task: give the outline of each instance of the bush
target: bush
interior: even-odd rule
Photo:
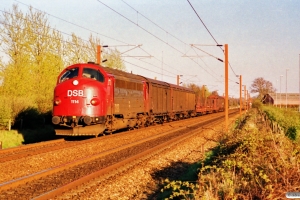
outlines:
[[[45,119],[43,115],[35,108],[30,107],[23,110],[16,116],[15,121],[14,128],[21,129],[34,129],[42,127],[45,125]]]
[[[51,111],[44,113],[39,112],[37,108],[33,108],[31,107],[25,109],[18,114],[15,120],[15,124],[14,124],[13,128],[20,130],[19,131],[23,136],[24,140],[24,144],[34,143],[43,141],[55,139],[56,137],[54,129],[52,125],[51,119],[52,117]]]
[[[10,97],[11,101],[12,117],[14,120],[18,114],[26,109],[31,108],[37,108],[36,103],[34,101],[34,97],[28,96],[30,97]]]
[[[53,125],[45,125],[45,126],[40,128],[32,129],[21,130],[20,132],[22,133],[24,140],[23,144],[27,144],[34,143],[38,142],[51,140],[56,139],[55,131],[54,130],[52,126]]]
[[[255,99],[252,104],[252,108],[256,108],[261,110],[261,109],[263,106],[262,102],[258,99]]]
[[[0,140],[2,143],[2,149],[14,147],[21,146],[24,141],[22,134],[20,134],[16,131],[14,130],[8,131],[0,130]]]
[[[0,122],[0,126],[7,126],[7,122],[8,120],[12,120],[12,124],[14,124],[15,120],[19,113],[25,110],[29,107],[35,108],[35,104],[33,102],[32,98],[28,97],[22,97],[0,96],[0,119],[2,119]]]

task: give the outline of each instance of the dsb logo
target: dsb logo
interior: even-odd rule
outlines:
[[[83,90],[67,90],[67,95],[68,97],[73,96],[83,96]]]

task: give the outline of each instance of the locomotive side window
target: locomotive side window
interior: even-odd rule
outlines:
[[[72,68],[68,70],[61,76],[59,81],[60,83],[66,80],[74,78],[78,76],[78,73],[79,69],[77,66],[76,68]]]
[[[104,82],[104,77],[102,73],[98,70],[97,70],[90,68],[84,68],[83,71],[82,77],[87,78],[93,79],[98,81],[100,82]]]

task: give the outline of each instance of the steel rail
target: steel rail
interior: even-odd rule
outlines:
[[[62,142],[66,141],[63,139],[59,139],[50,141],[42,142],[31,144],[23,145],[16,147],[8,148],[4,149],[0,149],[0,157],[3,154],[13,153],[16,152],[26,150],[33,148],[41,147],[44,146],[53,144]]]
[[[189,131],[179,136],[165,142],[145,151],[130,157],[122,161],[109,166],[98,171],[83,177],[61,187],[54,190],[48,192],[37,197],[33,198],[33,200],[41,200],[52,199],[63,194],[68,191],[95,179],[100,176],[103,179],[107,179],[111,176],[109,174],[116,171],[120,168],[125,166],[129,164],[131,165],[135,165],[135,162],[142,162],[140,159],[145,160],[161,152],[174,145],[178,144],[183,141],[193,137],[197,134],[205,129],[204,127],[200,127]],[[211,119],[204,122],[205,123],[209,123],[209,125],[220,123],[220,121],[223,121],[223,116],[216,119]],[[107,175],[109,177],[103,177]],[[194,126],[194,124],[190,126]]]

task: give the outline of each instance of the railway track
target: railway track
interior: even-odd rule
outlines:
[[[163,132],[171,130],[174,128],[179,127],[185,126],[197,121],[211,118],[214,115],[208,115],[198,118],[194,118],[168,123],[161,125],[153,126],[141,129],[133,130],[128,132],[124,132],[116,134],[103,137],[95,138],[90,140],[86,140],[78,142],[70,142],[65,144],[63,148],[59,148],[55,151],[56,147],[52,149],[47,147],[48,152],[43,149],[38,150],[34,149],[35,153],[23,153],[24,157],[20,157],[20,158],[16,160],[12,160],[0,163],[0,183],[5,182],[34,174],[49,168],[53,168],[64,163],[68,163],[75,160],[79,160],[94,154],[98,152],[103,152],[116,147],[129,143]],[[222,113],[216,113],[215,115],[222,115]],[[39,154],[38,155],[37,151],[44,152]]]
[[[2,149],[0,151],[0,162],[11,160],[7,158],[9,157],[16,156],[16,158],[19,158],[15,155],[20,155],[19,157],[21,157],[25,155],[27,153],[33,155],[36,150],[42,149],[54,146],[58,146],[58,145],[63,143],[66,141],[63,139],[56,139],[58,140],[46,141],[48,142],[43,142],[32,144],[24,145],[12,148]],[[6,158],[8,159],[3,159]]]
[[[42,142],[33,144],[23,145],[18,147],[5,149],[0,150],[0,163],[18,159],[32,156],[40,154],[70,147],[77,146],[97,140],[93,138],[88,140],[79,141],[73,142],[75,141],[67,141],[63,139],[59,139],[51,141]],[[175,124],[185,125],[185,120],[181,121],[175,121],[167,124],[169,124],[174,127],[178,126]],[[146,127],[149,129],[157,129],[157,126],[149,126],[151,127]],[[134,133],[140,131],[136,129],[129,132]],[[188,119],[194,121],[198,120],[198,118],[197,118],[191,118],[193,119]],[[216,115],[222,115],[222,113],[216,113]],[[110,137],[114,137],[116,135],[110,135]],[[200,116],[203,117],[209,117],[209,115],[207,116]],[[128,132],[125,133],[128,134]]]
[[[215,132],[212,127],[217,126],[221,123],[221,119],[205,125],[205,127],[194,130],[155,147],[116,164],[77,180],[62,187],[40,196],[35,199],[55,199],[59,200],[74,199],[154,199],[163,199],[156,196],[161,192],[159,186],[161,183],[163,177],[168,177],[172,179],[180,176],[180,174],[184,174],[185,163],[191,161],[189,157],[197,158],[193,161],[197,163],[203,154],[204,156],[204,146],[209,147],[211,139],[215,137],[208,134],[208,138],[203,137],[203,135],[209,128],[209,132]],[[156,176],[157,182],[151,183]],[[193,143],[198,143],[198,146],[195,148]],[[161,168],[166,161],[165,167]]]
[[[214,115],[214,118],[205,120],[203,119],[201,123],[197,123],[182,127],[173,128],[173,130],[143,138],[137,141],[125,142],[122,146],[90,155],[76,160],[49,168],[12,180],[4,182],[0,184],[0,199],[10,197],[13,199],[19,199],[22,197],[41,199],[49,199],[51,195],[59,193],[58,191],[65,191],[67,187],[69,189],[86,181],[97,176],[105,174],[124,165],[124,162],[132,162],[140,159],[140,157],[155,151],[163,146],[166,146],[168,142],[173,143],[185,135],[184,133],[193,130],[201,129],[204,125],[212,122],[218,119],[223,119],[223,114],[219,115]],[[138,155],[137,152],[144,152]],[[114,136],[118,138],[119,134]],[[49,191],[54,191],[50,193]]]

